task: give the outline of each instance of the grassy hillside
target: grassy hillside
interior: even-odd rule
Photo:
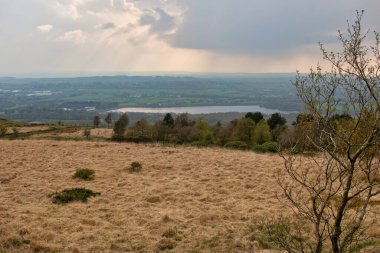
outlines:
[[[216,149],[180,148],[126,144],[79,142],[68,142],[17,140],[15,141],[0,141],[0,177],[1,183],[0,200],[0,246],[7,252],[153,252],[173,248],[172,252],[246,252],[252,247],[257,247],[251,229],[254,220],[284,211],[275,196],[277,191],[272,173],[283,163],[278,157],[241,152]],[[49,194],[71,187],[86,187],[102,194],[84,203],[72,203],[64,205],[53,204]],[[78,168],[90,168],[95,170],[95,178],[91,181],[80,181],[71,177]],[[132,161],[140,161],[143,167],[140,173],[130,173],[128,167]]]
[[[167,147],[154,144],[146,145],[110,143],[106,142],[84,142],[41,140],[18,140],[10,141],[0,140],[0,225],[0,252],[195,252],[259,252],[264,248],[260,243],[260,234],[255,228],[255,224],[281,214],[288,215],[292,212],[275,197],[280,191],[274,175],[277,169],[283,167],[283,161],[278,155],[268,155],[214,148],[203,148]],[[85,187],[101,194],[90,198],[87,203],[77,202],[65,204],[56,204],[52,202],[51,194],[76,187]],[[73,178],[75,171],[85,168],[95,171],[93,180],[87,181]],[[135,161],[142,163],[141,172],[130,172],[130,164]],[[376,228],[368,232],[379,239],[380,230]]]

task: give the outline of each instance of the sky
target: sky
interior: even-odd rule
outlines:
[[[320,56],[318,42],[322,42],[329,49],[338,49],[337,36],[337,29],[344,31],[347,27],[347,21],[355,21],[356,10],[365,10],[363,21],[365,28],[380,31],[380,1],[375,0],[137,0],[0,0],[0,74],[65,73],[89,73],[170,72],[225,72],[264,73],[306,71],[317,64],[325,65]]]

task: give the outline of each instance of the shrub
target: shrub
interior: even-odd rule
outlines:
[[[225,148],[238,149],[245,150],[249,148],[249,145],[248,147],[247,143],[240,141],[231,141],[224,145]]]
[[[201,130],[201,139],[200,141],[206,146],[212,145],[214,140],[214,136],[212,131],[209,129],[204,129],[206,130]]]
[[[262,144],[254,146],[254,148],[253,149],[258,152],[262,152],[264,153],[268,152],[275,153],[280,151],[280,147],[279,147],[278,143],[274,142],[266,142]]]
[[[176,246],[176,242],[172,239],[164,238],[159,241],[157,246],[159,250],[163,251],[170,250],[174,249]]]
[[[163,236],[161,237],[172,238],[176,237],[177,233],[176,229],[172,228],[170,228],[165,231],[164,232],[162,235]]]
[[[136,143],[149,143],[153,142],[153,139],[151,137],[147,136],[130,136],[125,138],[125,141]]]
[[[132,172],[137,172],[141,171],[142,167],[142,164],[140,162],[134,161],[136,162],[132,162],[129,168],[129,171]]]
[[[19,132],[17,128],[14,127],[13,129],[12,127],[13,135],[16,139],[19,135]]]
[[[7,129],[8,130],[6,126],[0,126],[0,137],[4,137],[7,133]]]
[[[84,188],[74,188],[70,189],[66,189],[60,192],[57,192],[51,195],[53,203],[60,204],[76,201],[86,202],[90,197],[94,197],[101,194],[99,192],[95,192],[91,190]]]
[[[127,139],[124,135],[114,134],[113,134],[111,138],[112,141],[123,142],[127,141]]]
[[[296,147],[291,147],[293,148],[289,149],[289,153],[294,155],[303,153],[302,149],[299,148],[295,146]]]
[[[266,249],[275,250],[275,252],[293,252],[294,249],[305,249],[307,246],[311,253],[315,251],[311,244],[313,240],[312,227],[309,227],[305,220],[296,220],[292,218],[280,216],[281,217],[272,217],[271,219],[267,219],[263,218],[253,221],[253,225],[250,229],[252,233],[250,237],[249,236],[250,240],[258,242],[261,248]]]
[[[89,138],[91,134],[91,130],[89,128],[85,128],[87,129],[84,129],[83,134],[86,138]]]
[[[202,147],[206,147],[209,146],[205,143],[201,141],[195,141],[193,143],[192,141],[189,145],[191,146]]]
[[[255,238],[264,249],[288,250],[288,247],[293,248],[300,248],[308,242],[308,237],[307,235],[309,231],[307,229],[303,224],[299,224],[292,221],[286,218],[281,217],[276,219],[268,221],[260,222],[257,226],[258,232],[256,238]]]
[[[94,170],[85,168],[86,169],[78,169],[73,176],[73,178],[76,178],[89,181],[90,179],[91,181],[94,177],[95,172]]]

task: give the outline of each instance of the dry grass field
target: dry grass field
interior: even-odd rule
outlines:
[[[276,155],[260,154],[216,148],[168,147],[153,144],[147,145],[125,144],[102,142],[85,142],[38,140],[22,140],[8,141],[0,140],[0,252],[158,252],[172,247],[171,252],[260,252],[251,228],[254,221],[289,212],[277,199],[276,195],[279,190],[273,175],[276,169],[283,167],[283,161]],[[71,187],[86,187],[102,194],[85,203],[53,204],[49,194]],[[80,181],[71,177],[78,168],[89,168],[96,171],[94,181]],[[128,167],[132,161],[140,161],[143,166],[142,172],[130,173]]]

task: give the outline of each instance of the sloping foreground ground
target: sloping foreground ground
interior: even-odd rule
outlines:
[[[213,148],[206,149],[149,145],[125,144],[98,142],[79,142],[40,140],[17,140],[15,141],[0,141],[0,247],[6,252],[154,252],[172,248],[170,252],[257,252],[257,244],[251,229],[253,221],[264,217],[268,218],[287,211],[277,199],[276,194],[279,190],[273,175],[276,169],[283,167],[283,161],[276,155],[264,155],[247,152]],[[48,194],[72,187],[86,187],[102,194],[85,203],[72,203],[64,205],[53,204]],[[80,181],[72,178],[73,173],[80,168],[90,168],[96,171],[95,179],[91,181]],[[127,168],[133,160],[143,163],[143,170],[138,173],[129,173]]]

